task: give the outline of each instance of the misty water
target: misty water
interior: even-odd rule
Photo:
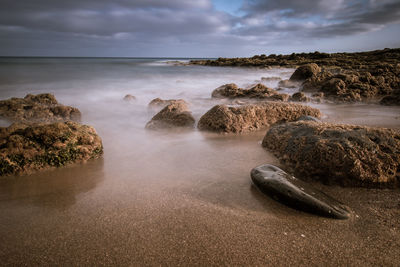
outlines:
[[[156,112],[146,106],[154,98],[186,100],[196,120],[214,105],[225,101],[211,99],[211,92],[220,85],[233,82],[244,88],[260,82],[275,89],[279,80],[260,81],[262,77],[289,78],[295,69],[222,68],[199,66],[177,66],[165,63],[165,59],[0,58],[0,99],[23,97],[29,93],[53,93],[60,103],[79,108],[82,113],[82,123],[94,126],[103,141],[105,155],[100,159],[27,175],[6,177],[0,180],[0,257],[10,257],[8,262],[18,262],[19,257],[30,257],[33,264],[54,263],[61,259],[65,263],[88,262],[93,258],[117,263],[148,262],[182,257],[211,257],[214,246],[219,249],[224,257],[238,257],[235,251],[247,246],[243,238],[246,231],[250,236],[248,240],[260,245],[266,240],[258,239],[255,221],[265,218],[272,219],[270,227],[278,229],[282,223],[288,226],[292,212],[265,198],[252,187],[249,175],[251,168],[264,163],[279,164],[278,160],[260,146],[265,130],[254,133],[238,135],[225,135],[201,132],[196,129],[181,131],[148,131],[144,126]],[[400,108],[369,104],[350,104],[342,105],[309,103],[324,112],[323,120],[398,128]],[[135,95],[136,101],[127,102],[122,99],[127,94]],[[313,217],[313,223],[319,225],[318,219]],[[3,120],[0,127],[10,124]],[[297,88],[284,91],[294,93]]]

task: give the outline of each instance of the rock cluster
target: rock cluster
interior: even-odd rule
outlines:
[[[40,124],[30,125],[16,123],[6,128],[0,128],[0,176],[4,175],[28,172],[32,170],[37,170],[49,167],[59,167],[74,162],[81,162],[93,158],[99,157],[103,153],[103,148],[101,139],[97,134],[94,128],[92,127],[69,121],[70,122],[60,122],[49,124]]]
[[[400,87],[400,49],[386,49],[374,51],[355,53],[336,53],[330,54],[317,52],[311,53],[303,53],[287,55],[263,55],[250,58],[220,58],[216,60],[199,60],[190,62],[193,64],[216,66],[252,66],[263,67],[282,66],[294,68],[300,66],[293,74],[289,81],[304,81],[302,86],[304,91],[323,92],[326,97],[340,101],[355,101],[372,100],[383,98],[381,104],[399,105],[400,93],[397,92]]]
[[[270,102],[247,105],[236,107],[231,107],[224,105],[216,105],[201,117],[198,123],[198,128],[201,130],[205,130],[217,132],[232,133],[240,133],[253,131],[267,127],[275,123],[279,122],[294,121],[304,115],[314,116],[319,118],[321,115],[319,110],[311,107],[292,103]]]
[[[175,100],[165,107],[158,113],[146,124],[146,128],[151,129],[155,129],[177,127],[194,127],[195,120],[189,110],[187,105],[185,101],[181,100]]]
[[[35,95],[29,94],[22,98],[13,98],[6,100],[0,100],[0,117],[2,117],[13,122],[33,123],[40,122],[44,122],[48,123],[53,122],[70,120],[79,121],[81,117],[80,111],[76,108],[59,104],[53,94],[41,94]]]
[[[309,121],[299,121],[272,126],[265,136],[262,145],[271,150],[289,167],[293,168],[295,174],[299,177],[321,181],[330,184],[338,184],[346,186],[358,186],[373,187],[398,185],[400,181],[400,132],[390,129],[360,126],[322,123]]]

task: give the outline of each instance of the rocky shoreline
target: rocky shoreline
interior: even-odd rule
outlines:
[[[384,105],[400,105],[400,49],[385,49],[376,51],[353,53],[332,53],[332,54],[316,52],[312,53],[295,53],[288,55],[257,55],[250,58],[219,58],[215,60],[192,60],[189,64],[212,66],[249,67],[269,68],[276,67],[280,67],[297,68],[303,66],[313,70],[309,75],[305,72],[297,74],[289,80],[301,81],[300,90],[302,91],[323,93],[326,97],[336,100],[334,101],[355,102],[381,101],[379,102]]]

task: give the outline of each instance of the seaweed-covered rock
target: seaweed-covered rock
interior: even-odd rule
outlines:
[[[59,167],[71,163],[80,162],[99,157],[103,152],[103,148],[101,139],[97,134],[94,128],[86,125],[81,125],[78,123],[70,121],[48,124],[38,124],[31,126],[16,123],[6,128],[0,128],[0,176],[4,175],[28,172],[49,167]]]
[[[292,168],[297,176],[306,179],[312,179],[331,184],[340,184],[346,186],[358,186],[373,187],[398,185],[400,180],[400,132],[391,129],[366,127],[362,126],[299,121],[278,125],[271,127],[264,138],[262,145],[275,153],[287,166]]]
[[[59,104],[53,94],[41,94],[35,95],[29,94],[23,98],[13,98],[6,100],[0,100],[0,116],[14,122],[31,123],[44,122],[49,123],[53,122],[73,120],[74,121],[79,121],[81,117],[80,111],[76,108]]]
[[[234,133],[249,132],[265,128],[275,123],[279,122],[294,121],[304,115],[314,116],[319,118],[321,114],[319,110],[314,108],[293,103],[271,102],[267,102],[265,103],[255,104],[236,107],[229,107],[225,105],[217,105],[212,108],[200,118],[198,125],[198,129],[219,132]]]
[[[192,115],[188,108],[187,104],[183,101],[176,101],[172,103],[165,107],[158,113],[146,124],[146,128],[151,129],[169,128],[174,127],[194,127],[195,120]]]
[[[316,76],[317,74],[321,72],[321,68],[316,64],[314,63],[310,63],[312,64],[308,64],[301,66],[295,70],[295,71],[291,76],[289,80],[292,81],[296,81],[305,80],[312,77]]]
[[[232,83],[230,84],[226,84],[219,87],[215,89],[212,93],[212,97],[215,98],[240,98],[244,97],[251,98],[267,98],[274,95],[278,94],[279,93],[275,90],[270,88],[264,85],[259,83],[248,89],[245,89],[239,88],[236,84]]]

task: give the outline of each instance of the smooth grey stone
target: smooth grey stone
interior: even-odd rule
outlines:
[[[296,120],[299,121],[307,121],[322,122],[317,118],[313,117],[313,116],[304,115],[300,117]]]
[[[305,182],[298,179],[288,174],[276,166],[266,164],[254,168],[251,172],[251,177],[254,184],[263,192],[275,199],[289,206],[300,210],[327,217],[342,219],[347,219],[350,215],[348,208],[341,203]]]

